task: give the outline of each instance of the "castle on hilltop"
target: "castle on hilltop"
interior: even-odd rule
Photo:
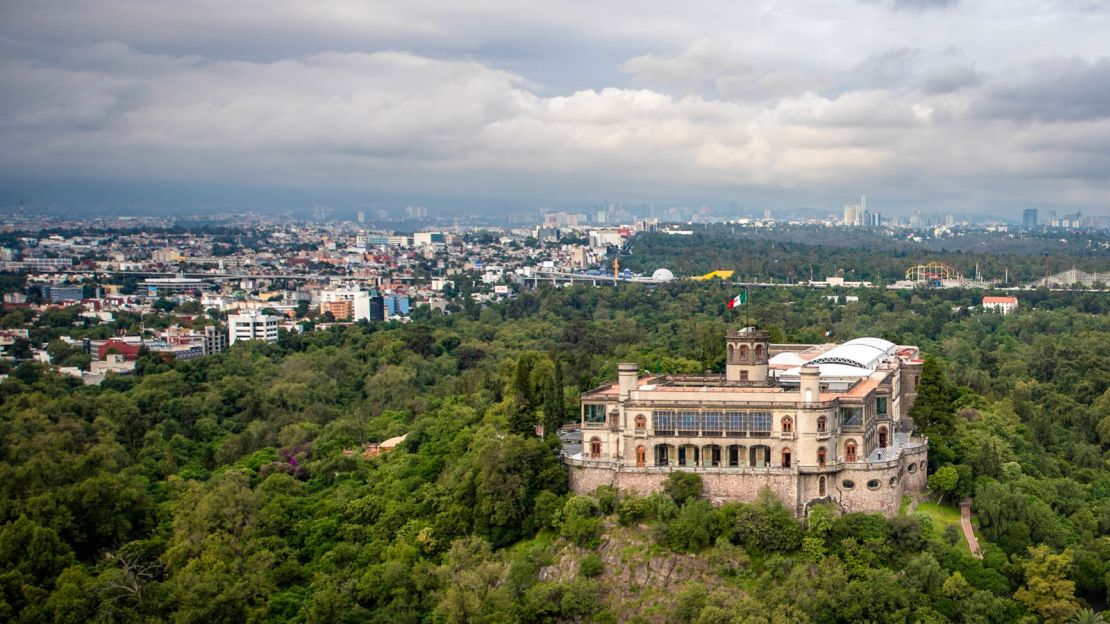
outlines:
[[[573,490],[585,494],[604,484],[648,494],[659,490],[669,472],[691,471],[701,475],[706,495],[714,502],[753,500],[765,485],[799,516],[814,502],[832,502],[842,510],[897,514],[903,494],[926,489],[927,440],[914,435],[908,413],[915,397],[922,365],[917,346],[899,346],[879,338],[859,338],[837,345],[770,344],[767,332],[750,327],[727,334],[726,373],[698,375],[640,375],[637,364],[619,364],[617,380],[581,395],[582,449],[569,448],[564,452]]]

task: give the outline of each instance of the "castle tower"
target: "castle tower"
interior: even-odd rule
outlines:
[[[769,342],[769,335],[767,331],[747,327],[738,331],[728,333],[727,338],[726,380],[730,382],[743,382],[755,384],[765,384],[768,378]]]

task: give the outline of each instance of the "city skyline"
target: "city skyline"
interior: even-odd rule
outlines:
[[[681,11],[621,3],[576,8],[565,3],[540,3],[523,10],[499,1],[462,9],[427,2],[384,7],[336,1],[322,6],[185,2],[162,8],[112,0],[90,5],[14,2],[0,8],[0,75],[7,85],[1,103],[0,208],[103,209],[130,212],[310,209],[318,203],[349,211],[416,204],[503,213],[515,210],[581,210],[609,196],[630,204],[737,204],[749,210],[824,210],[832,214],[863,192],[883,215],[905,216],[916,210],[1005,216],[1019,222],[1025,208],[1106,216],[1110,134],[1110,62],[1102,34],[1110,24],[1110,11],[1097,6],[913,0],[734,6],[704,2]]]

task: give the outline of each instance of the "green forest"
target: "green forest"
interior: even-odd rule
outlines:
[[[418,314],[412,323],[354,324],[306,334],[284,334],[277,344],[239,343],[222,354],[172,363],[143,355],[134,374],[89,387],[35,363],[19,363],[0,386],[0,622],[491,622],[906,623],[1099,622],[1106,603],[1110,568],[1110,294],[1022,292],[1022,310],[1008,317],[974,310],[982,291],[859,291],[859,302],[838,305],[824,298],[832,292],[789,288],[752,290],[749,314],[775,341],[818,342],[873,336],[920,346],[928,358],[913,419],[930,440],[930,493],[892,518],[818,508],[799,520],[768,492],[753,503],[708,504],[696,475],[676,474],[659,494],[644,498],[603,488],[587,496],[569,494],[554,426],[577,418],[580,393],[616,376],[617,362],[637,361],[643,370],[690,373],[724,368],[724,333],[743,318],[724,305],[734,292],[725,284],[678,282],[652,289],[640,285],[539,289],[489,307],[468,306],[451,315]],[[970,495],[984,557],[974,558],[951,521],[953,504]],[[364,458],[362,445],[401,435],[406,440],[391,452]],[[44,326],[35,334],[47,340],[57,332]],[[630,258],[654,262],[646,248]]]

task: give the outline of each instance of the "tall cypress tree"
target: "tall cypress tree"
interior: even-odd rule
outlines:
[[[952,397],[952,390],[940,364],[933,358],[929,357],[925,359],[915,401],[909,413],[914,422],[915,427],[921,430],[932,429],[942,431],[950,429],[953,424],[953,416],[951,407]]]

